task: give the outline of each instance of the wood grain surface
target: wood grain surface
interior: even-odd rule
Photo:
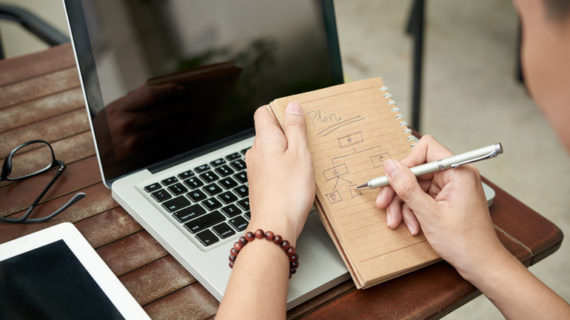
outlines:
[[[28,140],[41,139],[50,141],[57,157],[69,166],[34,211],[34,217],[46,215],[58,208],[77,192],[84,192],[87,196],[52,220],[41,224],[16,224],[0,223],[0,244],[66,220],[74,224],[153,319],[206,319],[215,316],[218,303],[173,257],[112,199],[110,191],[102,183],[71,47],[67,44],[33,54],[0,61],[0,159],[3,160],[12,148]],[[458,275],[456,271],[444,261],[366,290],[356,290],[352,282],[347,281],[289,311],[288,318],[331,319],[401,319],[439,318],[477,296],[478,291]],[[559,248],[563,235],[557,227],[489,181],[485,180],[497,193],[491,214],[501,241],[513,254],[527,265],[536,263]],[[52,177],[53,171],[19,182],[0,181],[0,216],[15,217],[23,213]],[[21,157],[26,166],[32,166],[38,158],[33,150]]]

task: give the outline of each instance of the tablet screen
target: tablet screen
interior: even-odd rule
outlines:
[[[113,304],[62,239],[0,262],[0,319],[124,319]]]

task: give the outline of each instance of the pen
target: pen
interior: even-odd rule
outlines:
[[[504,151],[500,142],[484,147],[449,157],[410,168],[410,169],[415,176],[419,176],[451,168],[456,168],[462,165],[496,157]],[[356,189],[375,188],[381,187],[389,185],[388,179],[385,175],[380,177],[374,178],[356,188]]]

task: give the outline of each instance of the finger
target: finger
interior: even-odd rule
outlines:
[[[410,233],[410,234],[415,235],[414,236],[419,234],[420,228],[419,222],[418,222],[416,217],[407,204],[404,203],[401,210],[404,223],[408,229]]]
[[[419,180],[418,182],[422,190],[425,190],[423,191],[427,192],[432,184],[432,181],[425,181]]]
[[[392,229],[396,229],[400,224],[402,220],[401,203],[400,199],[398,197],[394,197],[392,201],[386,210],[387,226]]]
[[[305,119],[303,110],[301,106],[298,102],[292,101],[287,105],[285,113],[284,128],[285,135],[287,139],[288,147],[289,148],[296,150],[299,148],[304,148],[308,149],[307,145],[306,134],[306,130]]]
[[[398,196],[400,198],[415,212],[421,211],[426,212],[435,211],[435,200],[423,191],[412,172],[406,167],[397,161],[392,159],[389,159],[384,162],[384,168],[388,178],[388,180],[392,188]]]
[[[254,119],[256,136],[255,140],[256,145],[260,143],[264,144],[269,142],[270,146],[278,147],[282,150],[285,150],[286,146],[287,146],[285,137],[283,133],[276,122],[271,112],[267,108],[267,106],[262,106],[257,109],[254,115]]]
[[[375,204],[377,208],[383,209],[387,207],[391,202],[395,196],[395,192],[393,190],[390,186],[386,186],[388,187],[383,187],[380,191],[377,197]]]
[[[434,161],[451,156],[452,154],[449,150],[442,145],[430,135],[424,135],[419,141],[409,154],[401,161],[402,164],[408,167],[416,166],[427,162]]]

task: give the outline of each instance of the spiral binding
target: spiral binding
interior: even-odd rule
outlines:
[[[412,142],[410,147],[414,147],[419,140],[412,134],[412,130],[408,127],[408,123],[402,119],[405,117],[400,113],[400,108],[398,107],[396,102],[392,99],[392,95],[388,91],[390,90],[385,86],[383,86],[379,89],[384,92],[384,97],[387,101],[387,105],[391,106],[391,110],[395,115],[395,119],[400,120],[399,124],[402,129],[403,133],[407,135],[407,140]]]

